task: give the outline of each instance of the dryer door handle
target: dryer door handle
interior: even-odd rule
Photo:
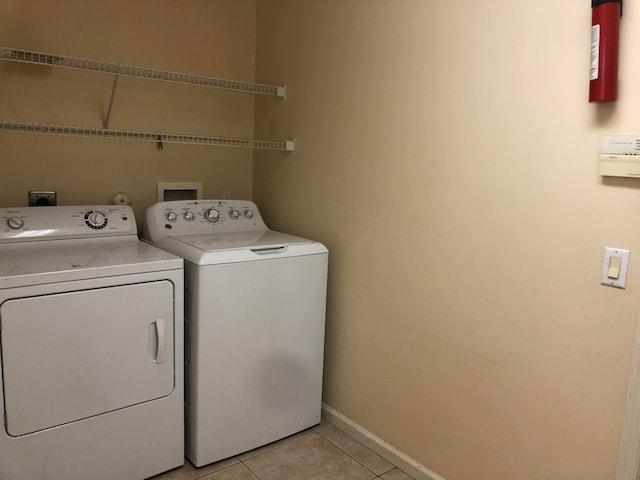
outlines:
[[[159,318],[155,320],[156,335],[157,341],[156,364],[163,364],[166,360],[166,345],[167,341],[166,336],[166,320],[163,318]]]

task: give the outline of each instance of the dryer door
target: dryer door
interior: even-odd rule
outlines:
[[[0,307],[3,382],[5,395],[6,428],[9,435],[19,436],[149,401],[169,394],[174,390],[173,284],[167,280],[7,300]]]

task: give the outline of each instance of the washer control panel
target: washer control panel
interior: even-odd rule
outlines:
[[[160,237],[182,234],[192,234],[216,232],[227,232],[257,230],[266,230],[267,228],[254,202],[243,200],[213,200],[185,200],[161,202],[154,204],[147,210],[144,236],[155,242]]]
[[[9,243],[34,240],[45,240],[122,235],[137,235],[137,230],[134,215],[130,206],[122,205],[100,205],[98,206],[59,206],[0,208],[0,243]]]

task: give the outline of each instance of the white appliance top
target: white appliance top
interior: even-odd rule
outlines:
[[[130,206],[57,206],[53,207],[21,207],[0,209],[0,289],[31,285],[182,268],[182,260],[170,254],[139,241],[133,212]]]
[[[156,203],[147,210],[143,238],[159,247],[198,265],[229,263],[323,253],[327,253],[326,248],[317,242],[267,229],[255,203],[245,200],[181,200]]]

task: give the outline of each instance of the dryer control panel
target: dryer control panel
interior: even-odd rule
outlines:
[[[185,200],[160,202],[153,205],[146,211],[146,219],[143,237],[155,242],[164,237],[176,235],[210,233],[214,232],[218,233],[259,230],[267,230],[267,227],[262,219],[255,203],[245,200]]]
[[[96,206],[64,206],[0,208],[0,243],[8,243],[29,241],[95,237],[102,237],[128,235],[138,235],[134,215],[130,206],[122,205],[98,205]]]

